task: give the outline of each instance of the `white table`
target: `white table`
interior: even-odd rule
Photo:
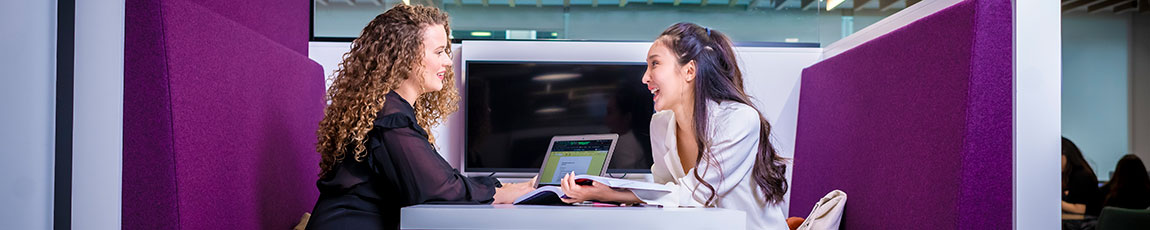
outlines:
[[[746,229],[746,215],[743,211],[713,208],[665,208],[643,207],[604,207],[570,206],[506,205],[416,205],[401,209],[400,229]]]

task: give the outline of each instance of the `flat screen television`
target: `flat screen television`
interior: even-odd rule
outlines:
[[[466,132],[464,144],[464,167],[466,172],[513,172],[517,173],[538,172],[547,151],[550,139],[557,135],[572,135],[614,133],[620,136],[607,173],[649,173],[652,162],[649,129],[651,115],[654,113],[651,95],[641,80],[646,68],[645,63],[625,62],[621,63],[492,61],[467,61],[465,70]]]

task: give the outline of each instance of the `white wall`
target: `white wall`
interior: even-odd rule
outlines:
[[[0,9],[0,30],[6,35],[0,36],[0,67],[4,72],[0,77],[0,127],[0,183],[0,224],[5,229],[49,229],[52,225],[54,144],[55,101],[56,8],[55,1],[6,1]]]
[[[331,86],[334,74],[343,58],[343,55],[350,50],[350,42],[309,42],[308,57],[322,66],[325,79],[325,90]]]
[[[1129,105],[1128,101],[1130,14],[1090,14],[1083,12],[1062,14],[1062,98],[1062,135],[1073,141],[1081,150],[1100,180],[1104,181],[1108,180],[1118,161],[1123,155],[1130,153],[1129,130]]]
[[[87,229],[119,229],[121,221],[122,156],[124,35],[125,0],[90,0],[76,2],[75,76],[74,99],[72,210],[72,227]]]
[[[1061,199],[1060,189],[1060,151],[1061,116],[1060,112],[1061,84],[1058,77],[1062,75],[1061,62],[1061,5],[1059,1],[1028,0],[1030,1],[1013,1],[1013,42],[1014,58],[1013,139],[1014,148],[1013,229],[1058,229],[1060,225],[1060,209],[1057,202]]]

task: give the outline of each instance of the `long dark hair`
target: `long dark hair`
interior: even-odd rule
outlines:
[[[715,161],[713,154],[707,152],[710,140],[706,132],[708,130],[707,101],[732,101],[751,106],[759,115],[759,144],[752,172],[752,177],[757,186],[762,189],[766,196],[766,201],[773,203],[782,201],[788,186],[784,175],[786,171],[785,159],[778,155],[769,138],[771,126],[750,100],[744,89],[742,75],[737,63],[731,40],[721,32],[691,23],[678,23],[666,29],[656,42],[665,42],[676,55],[680,66],[695,60],[696,66],[694,89],[694,108],[693,112],[696,136],[695,141],[699,151],[695,165],[705,162],[711,163]],[[702,179],[697,169],[693,176],[711,191],[705,205],[710,207],[716,195],[714,186]]]
[[[1142,196],[1150,194],[1150,177],[1141,159],[1133,154],[1128,154],[1121,158],[1118,162],[1113,175],[1107,185],[1111,189],[1106,195],[1103,204],[1108,206],[1112,198],[1120,196]]]
[[[1073,174],[1082,171],[1088,172],[1090,176],[1095,176],[1094,172],[1091,167],[1084,158],[1078,147],[1071,141],[1065,137],[1062,137],[1062,155],[1066,157],[1067,161],[1066,165],[1062,170],[1062,189],[1065,190],[1068,188],[1068,182]]]

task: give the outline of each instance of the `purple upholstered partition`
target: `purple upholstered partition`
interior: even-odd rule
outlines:
[[[322,117],[324,82],[321,66],[307,58],[308,1],[249,1],[127,0],[126,7],[123,179],[123,229],[289,229],[314,205],[318,192],[314,186],[318,169],[318,155],[315,150],[317,124]]]
[[[822,196],[836,188],[848,194],[842,225],[844,229],[1010,229],[1012,222],[1012,6],[1010,0],[966,0],[805,69],[802,78],[790,211],[792,216],[805,216]]]

